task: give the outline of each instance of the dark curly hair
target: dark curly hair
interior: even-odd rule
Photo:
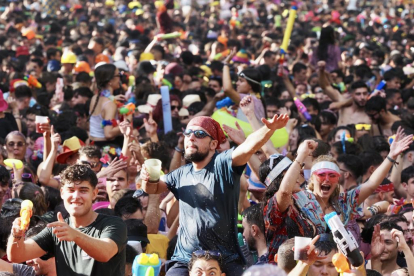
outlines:
[[[270,159],[268,159],[262,163],[260,167],[259,168],[259,178],[262,183],[265,183],[266,178],[275,166],[276,167],[279,162],[285,157],[281,155],[274,159],[273,165],[272,169],[270,166]],[[275,193],[279,190],[282,179],[283,179],[284,173],[281,173],[280,175],[273,180],[267,188],[263,199],[264,204],[266,205],[269,199],[274,196]],[[284,172],[288,170],[288,166],[284,171]]]
[[[91,170],[89,166],[83,165],[72,165],[65,169],[60,175],[61,179],[61,183],[64,185],[67,185],[72,183],[77,184],[79,184],[84,181],[88,181],[91,185],[94,189],[95,188],[98,182],[98,180],[95,173]]]

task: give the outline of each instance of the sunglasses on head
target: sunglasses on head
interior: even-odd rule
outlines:
[[[331,183],[337,183],[339,180],[339,173],[336,172],[331,170],[318,170],[320,171],[316,171],[313,173],[318,179],[321,183],[327,180]]]
[[[140,198],[142,196],[148,196],[148,194],[141,189],[139,189],[135,191],[132,197],[138,199],[136,198]]]
[[[217,251],[202,250],[198,250],[193,252],[193,255],[198,258],[203,257],[208,255],[214,257],[218,258],[216,259],[221,259],[221,253]]]
[[[363,130],[367,130],[367,131],[371,129],[371,124],[356,124],[355,127],[355,129],[359,131]]]
[[[31,180],[29,181],[33,182],[33,178],[31,173],[24,173],[22,174],[22,178],[23,180],[27,179],[25,180]],[[12,173],[11,176],[12,179],[16,179],[14,177],[14,173]]]
[[[20,142],[10,142],[6,144],[10,147],[14,147],[16,144],[18,147],[22,147],[27,143],[23,142],[19,141]]]
[[[203,130],[196,130],[186,129],[183,134],[188,137],[193,133],[196,138],[202,139],[208,136],[209,137],[214,140],[214,138],[208,134],[208,133]]]
[[[261,83],[257,82],[259,81],[253,80],[253,79],[246,76],[245,73],[242,72],[238,74],[238,76],[254,83],[261,85]]]

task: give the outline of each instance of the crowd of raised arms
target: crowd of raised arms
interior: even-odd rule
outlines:
[[[0,276],[84,276],[88,275],[129,276],[378,276],[414,276],[414,0],[219,0],[0,0]]]

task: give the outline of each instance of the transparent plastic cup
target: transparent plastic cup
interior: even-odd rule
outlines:
[[[41,124],[49,123],[48,117],[46,116],[36,116],[35,119],[36,129],[36,133],[41,133],[45,132],[41,130],[40,127]]]
[[[308,255],[307,252],[309,248],[307,248],[310,244],[312,239],[310,238],[304,237],[300,237],[296,236],[295,238],[294,253],[294,260],[306,260],[308,259]]]
[[[145,164],[145,166],[149,175],[149,181],[152,182],[158,182],[160,178],[161,169],[161,165],[162,163],[160,160],[156,159],[147,159],[144,164]]]

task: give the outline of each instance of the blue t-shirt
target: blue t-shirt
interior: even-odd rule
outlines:
[[[245,166],[236,167],[232,167],[232,156],[233,148],[219,154],[216,153],[206,167],[198,171],[195,170],[192,164],[188,164],[177,169],[166,175],[165,182],[171,191],[179,201],[179,217],[180,229],[178,235],[178,240],[172,260],[187,262],[190,260],[192,252],[200,249],[207,250],[216,250],[221,252],[224,263],[227,263],[239,259],[243,260],[242,254],[238,245],[237,236],[237,231],[238,203],[240,187],[240,178]]]

